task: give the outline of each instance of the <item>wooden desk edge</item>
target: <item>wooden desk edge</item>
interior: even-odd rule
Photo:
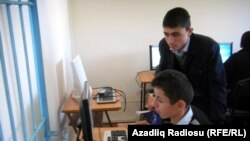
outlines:
[[[92,100],[91,107],[93,112],[104,111],[113,111],[120,110],[122,107],[121,101],[121,97],[117,92],[116,96],[118,100],[114,103],[109,103],[97,104],[95,99]],[[80,103],[71,97],[72,93],[71,93],[66,100],[63,105],[62,112],[65,113],[79,113],[80,111],[79,104]],[[92,95],[94,96],[97,94],[95,93]],[[94,90],[93,91],[94,93]]]

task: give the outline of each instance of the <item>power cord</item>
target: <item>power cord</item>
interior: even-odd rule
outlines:
[[[119,93],[121,97],[122,95],[124,102],[124,107],[123,111],[125,112],[126,108],[126,95],[124,91],[123,93],[123,91],[118,89],[114,89],[116,93],[117,91],[118,95]]]

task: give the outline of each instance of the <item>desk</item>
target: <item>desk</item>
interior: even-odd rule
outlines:
[[[93,130],[93,137],[94,141],[101,141],[101,140],[100,136],[101,138],[100,132],[100,128],[93,128],[92,132]],[[78,137],[79,141],[83,141],[83,136],[81,131],[79,138]]]
[[[144,110],[145,106],[146,94],[146,88],[147,84],[151,83],[155,76],[155,71],[141,71],[143,72],[138,72],[137,75],[137,79],[139,83],[140,81],[141,94],[141,98],[140,109],[143,110]]]
[[[77,133],[77,123],[76,119],[73,115],[73,114],[80,113],[80,109],[79,102],[78,102],[72,98],[72,91],[70,95],[67,99],[64,104],[62,111],[64,113],[68,116],[69,120],[69,125],[73,126],[75,132]],[[111,111],[120,110],[121,108],[121,102],[120,97],[118,93],[116,93],[117,101],[118,102],[113,103],[97,104],[96,99],[92,99],[91,106],[92,111],[95,112],[102,112],[104,111],[106,115],[109,122],[110,126],[112,126],[109,116],[107,112],[107,111]],[[95,97],[98,89],[93,89],[93,97]]]

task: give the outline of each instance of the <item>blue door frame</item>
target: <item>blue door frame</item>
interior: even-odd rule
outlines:
[[[35,141],[39,140],[50,141],[53,133],[50,130],[48,112],[46,92],[44,72],[42,52],[40,36],[39,22],[38,17],[37,2],[36,0],[24,1],[20,0],[16,1],[4,0],[0,0],[0,10],[4,11],[6,19],[0,22],[6,22],[9,28],[0,29],[0,67],[2,74],[4,89],[8,111],[9,123],[4,123],[0,120],[0,140],[4,141],[5,137],[4,131],[5,131],[3,124],[8,124],[11,128],[9,129],[12,135],[11,135],[14,141],[20,140],[29,141]],[[13,108],[14,103],[12,99],[13,93],[11,91],[10,84],[9,79],[10,80],[8,72],[11,68],[13,72],[14,72],[17,96],[20,113],[21,128],[22,138],[16,131],[17,124],[16,121],[17,117],[14,117]],[[18,19],[20,24],[21,39],[22,45],[23,55],[21,56],[25,58],[25,64],[21,64],[17,56],[21,54],[17,50],[17,36],[15,36],[15,29],[13,21],[13,15],[19,15]],[[25,115],[26,109],[24,105],[24,94],[22,90],[22,85],[23,81],[27,82],[30,106],[31,123],[27,123],[27,116]],[[33,95],[31,77],[35,77],[36,79],[37,93],[39,102],[38,103],[40,119],[38,122],[37,118],[37,112],[34,108],[35,104],[33,100]],[[26,75],[27,76],[25,80],[21,79],[20,75],[20,65],[25,65]],[[29,49],[27,43],[28,40],[31,41],[32,51],[33,51],[31,58],[29,54]],[[26,33],[27,29],[25,28],[29,28],[31,38],[27,39]],[[30,60],[33,60],[35,70],[31,70],[30,64]],[[5,39],[9,39],[10,43],[9,46],[3,43]],[[10,55],[5,51],[9,49],[13,53]],[[12,11],[13,6],[17,10],[18,14]],[[12,67],[7,63],[7,59],[11,61]],[[6,30],[9,34],[3,34],[2,30]],[[24,16],[28,16],[30,21],[25,20]],[[35,76],[32,76],[31,71],[35,71]],[[25,13],[22,11],[26,8],[28,15]],[[28,21],[29,26],[25,25]],[[20,47],[18,43],[18,47],[20,50]],[[32,127],[28,127],[29,124]]]

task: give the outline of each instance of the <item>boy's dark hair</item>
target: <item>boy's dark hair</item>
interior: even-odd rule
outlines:
[[[167,97],[170,99],[170,103],[173,104],[177,102],[178,100],[182,100],[186,102],[186,105],[190,105],[190,104],[192,101],[194,94],[194,93],[191,82],[188,79],[185,74],[182,73],[175,70],[168,69],[158,73],[152,82],[152,86],[155,87],[162,89]]]
[[[240,42],[241,48],[246,48],[250,49],[250,31],[247,31],[242,35],[241,40],[241,44]]]
[[[168,27],[172,28],[179,27],[185,27],[186,29],[190,28],[191,25],[190,16],[186,9],[179,7],[175,7],[177,8],[174,8],[168,11],[164,18],[163,23],[163,27]]]

